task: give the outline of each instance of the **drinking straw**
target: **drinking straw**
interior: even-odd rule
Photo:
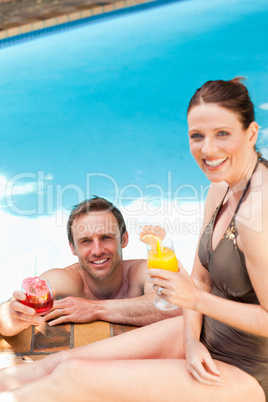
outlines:
[[[34,276],[37,276],[37,256],[35,256],[34,271]]]
[[[157,239],[157,250],[159,258],[162,258],[161,247],[160,248],[160,243]]]

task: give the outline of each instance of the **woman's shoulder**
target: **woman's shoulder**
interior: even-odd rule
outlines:
[[[247,232],[247,230],[252,231],[256,233],[264,233],[265,227],[268,226],[268,171],[267,167],[260,163],[257,170],[253,176],[250,185],[250,189],[244,201],[240,207],[236,218],[239,231]]]
[[[216,206],[220,204],[223,199],[225,194],[226,194],[228,187],[227,183],[225,182],[220,182],[218,183],[211,183],[209,189],[207,199],[209,202],[214,200],[214,203]]]
[[[244,204],[246,208],[250,207],[251,213],[252,214],[254,213],[259,215],[261,211],[265,212],[268,208],[268,165],[266,166],[262,163],[260,163],[257,170],[252,177],[250,185],[250,189],[247,196]]]
[[[208,192],[205,205],[204,218],[204,224],[207,224],[211,218],[217,207],[221,204],[228,189],[228,187],[227,183],[223,182],[218,182],[220,183],[211,183]]]

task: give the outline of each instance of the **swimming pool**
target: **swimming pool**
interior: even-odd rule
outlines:
[[[186,120],[185,116],[188,100],[196,88],[208,79],[227,79],[240,75],[248,78],[248,86],[256,107],[257,120],[262,127],[261,140],[263,147],[267,145],[268,120],[267,71],[268,5],[266,0],[224,0],[213,4],[208,0],[190,0],[171,3],[98,21],[8,47],[0,49],[0,86],[1,96],[0,119],[1,151],[0,172],[1,219],[5,226],[5,231],[1,236],[3,251],[1,257],[1,270],[8,266],[10,274],[32,268],[37,254],[40,271],[50,266],[64,266],[71,258],[64,233],[64,218],[58,216],[61,210],[66,214],[72,205],[95,193],[108,198],[123,208],[130,227],[134,218],[163,221],[165,216],[171,221],[182,212],[183,222],[192,219],[195,226],[185,238],[179,233],[178,249],[182,251],[189,265],[199,226],[200,211],[191,213],[204,198],[208,183],[193,161],[188,149]],[[191,206],[186,214],[182,205],[186,202]]]

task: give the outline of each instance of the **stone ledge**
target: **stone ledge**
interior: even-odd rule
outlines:
[[[61,4],[46,4],[41,7],[34,8],[29,5],[25,8],[23,12],[17,15],[18,12],[17,7],[12,15],[12,9],[9,15],[5,12],[5,17],[1,17],[0,24],[0,40],[12,38],[19,35],[37,31],[71,22],[77,21],[126,8],[137,6],[156,1],[157,0],[109,0],[103,1],[93,0],[80,0],[79,3],[62,2]],[[13,7],[19,2],[12,0],[8,3],[11,8]],[[0,3],[0,15],[1,13],[1,7],[7,3]],[[32,4],[37,2],[32,0]],[[31,0],[27,3],[31,4]]]

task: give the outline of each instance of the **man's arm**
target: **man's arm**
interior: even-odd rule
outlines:
[[[56,301],[55,304],[56,309],[51,312],[46,316],[46,320],[51,320],[48,325],[53,326],[61,323],[68,322],[86,323],[98,320],[106,321],[121,324],[127,324],[137,326],[143,326],[168,318],[181,315],[183,310],[179,307],[170,311],[161,311],[154,306],[154,300],[156,297],[155,291],[151,293],[142,296],[124,299],[96,300],[95,301],[74,297],[69,297]]]
[[[37,315],[34,309],[21,303],[20,301],[25,299],[25,294],[20,291],[15,291],[12,298],[0,305],[0,334],[6,336],[12,336],[17,334],[32,325],[39,325],[44,322],[44,317]],[[63,297],[67,295],[78,295],[77,290],[79,283],[76,279],[73,273],[72,266],[62,269],[55,269],[47,271],[40,276],[49,280],[51,286],[58,296],[59,293]]]
[[[143,326],[168,318],[181,315],[183,310],[179,308],[169,311],[161,311],[155,307],[154,302],[156,294],[153,290],[152,285],[147,282],[147,262],[144,260],[131,260],[123,262],[127,265],[129,288],[128,295],[123,299],[89,300],[76,297],[69,297],[55,302],[55,309],[46,316],[46,320],[51,320],[49,325],[53,326],[65,322],[73,322],[82,323],[91,322],[96,320],[100,320],[122,324],[127,324],[137,326]]]
[[[99,308],[99,319],[112,322],[132,325],[139,326],[144,326],[164,319],[169,318],[176,316],[182,315],[182,309],[179,307],[173,310],[167,311],[162,311],[155,307],[154,302],[157,293],[153,292],[139,297],[134,298],[118,300],[106,300],[103,304],[98,306]]]

